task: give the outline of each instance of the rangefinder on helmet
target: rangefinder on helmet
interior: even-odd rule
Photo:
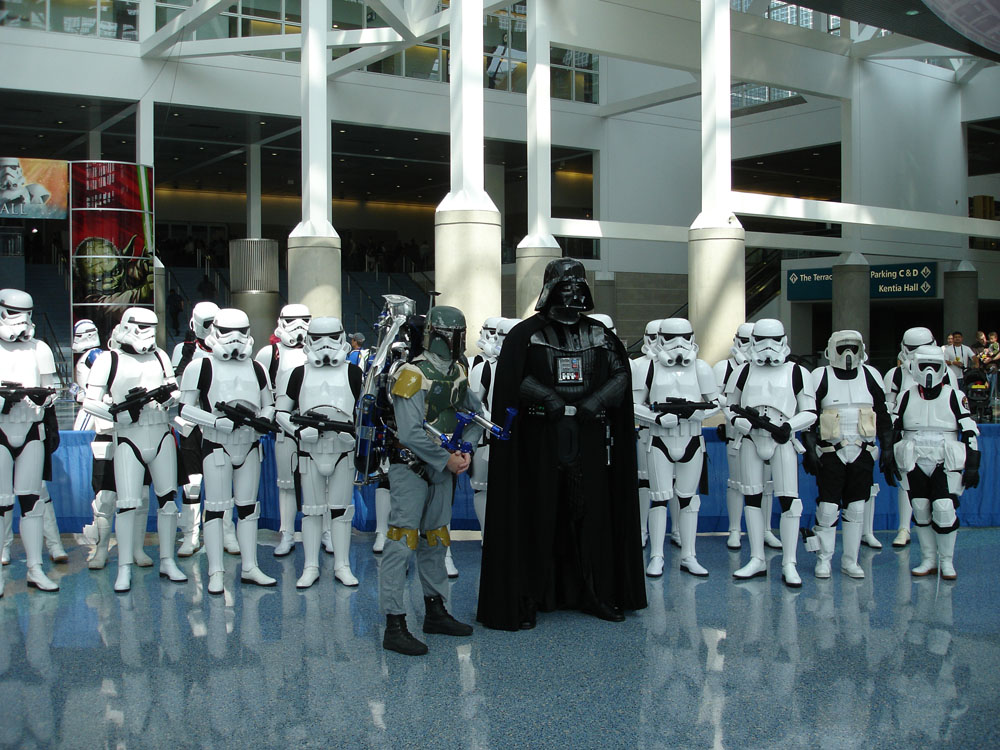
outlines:
[[[307,306],[302,304],[288,304],[281,309],[278,319],[278,324],[274,332],[275,337],[284,345],[290,347],[303,346],[311,318],[310,312]]]
[[[659,326],[662,320],[652,320],[647,323],[644,331],[643,342],[641,349],[642,353],[649,357],[654,357],[658,348]]]
[[[829,339],[825,352],[825,356],[833,367],[837,369],[850,370],[858,369],[867,359],[864,342],[860,332],[852,330],[835,331]]]
[[[73,353],[82,353],[100,347],[100,340],[98,328],[92,320],[88,319],[80,319],[74,326],[73,330],[72,349]]]
[[[903,364],[907,363],[916,349],[922,346],[937,346],[936,342],[930,330],[924,327],[916,327],[905,330],[901,343],[901,347],[898,359]]]
[[[156,337],[157,315],[149,308],[133,307],[127,309],[123,315],[120,323],[114,329],[113,336],[123,351],[139,354],[148,353],[156,349]]]
[[[33,300],[29,294],[21,290],[7,288],[0,290],[0,338],[9,342],[30,340],[34,333],[34,326],[32,320]]]
[[[911,376],[916,383],[926,388],[932,388],[942,383],[946,376],[946,365],[944,355],[940,348],[935,345],[925,345],[916,348],[912,353],[909,363]]]
[[[206,341],[214,357],[223,360],[235,359],[242,360],[249,356],[254,341],[249,334],[249,320],[247,314],[241,310],[233,308],[225,308],[219,310],[215,318]]]
[[[342,322],[337,318],[331,317],[318,317],[310,320],[304,342],[304,350],[309,361],[315,366],[336,366],[346,362],[346,358],[351,348],[348,342]]]
[[[209,336],[210,329],[219,310],[218,306],[214,302],[203,301],[196,304],[193,309],[190,324],[191,329],[199,340],[204,341]]]
[[[662,364],[669,367],[678,366],[690,366],[694,361],[698,351],[698,347],[694,340],[693,328],[688,320],[683,318],[671,318],[660,321],[657,349],[657,357]]]
[[[463,313],[456,308],[448,306],[437,306],[430,309],[427,316],[424,328],[423,349],[447,360],[457,360],[463,355],[465,347],[466,321]]]
[[[790,351],[782,322],[775,319],[762,319],[754,323],[751,335],[751,342],[748,357],[757,366],[776,365],[784,363]]]

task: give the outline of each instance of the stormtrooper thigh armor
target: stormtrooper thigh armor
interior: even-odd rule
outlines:
[[[651,545],[650,550],[650,568],[646,571],[652,576],[662,572],[662,551],[666,520],[666,508],[662,503],[676,496],[680,511],[674,521],[680,527],[682,551],[682,561],[694,556],[697,514],[700,504],[697,493],[702,471],[703,453],[700,436],[672,435],[663,437],[653,436],[651,450],[648,457],[651,505],[649,521]],[[689,432],[685,422],[667,432]],[[696,575],[706,575],[699,571]]]
[[[331,533],[335,558],[334,576],[346,586],[355,586],[359,584],[351,571],[349,558],[352,520],[354,513],[352,487],[353,467],[352,454],[354,439],[345,433],[334,436],[324,436],[316,443],[307,446],[309,453],[301,452],[298,458],[303,497],[303,537],[305,557],[303,573],[296,586],[306,589],[318,578],[318,560],[323,518],[328,512],[332,520]]]

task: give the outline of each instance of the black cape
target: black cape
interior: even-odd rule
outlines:
[[[558,607],[574,607],[573,596],[566,597],[558,573],[553,571],[553,551],[548,539],[538,539],[537,512],[554,506],[553,477],[558,474],[554,425],[538,418],[526,417],[526,404],[519,403],[519,388],[525,372],[529,342],[533,334],[550,323],[544,316],[535,315],[518,324],[506,337],[497,365],[491,412],[496,423],[502,423],[509,405],[519,409],[509,441],[491,441],[489,468],[489,496],[480,582],[477,619],[489,628],[518,630],[526,610],[524,597],[539,590],[539,577],[545,594],[534,602],[543,612]],[[607,545],[611,594],[609,603],[630,611],[646,607],[645,580],[640,536],[636,447],[630,379],[623,389],[619,406],[607,410],[612,439],[611,462],[607,472],[607,486],[586,486],[587,501],[606,502],[608,525],[598,538],[579,539],[580,544]],[[619,339],[607,331],[623,362],[628,363],[627,355]],[[599,450],[606,456],[603,438]],[[556,522],[568,525],[564,517]]]

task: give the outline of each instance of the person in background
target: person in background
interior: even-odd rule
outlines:
[[[1000,367],[1000,342],[998,342],[998,334],[995,330],[988,333],[987,347],[984,351],[982,357],[983,366],[987,373],[988,381],[990,385],[990,392],[991,398],[997,398],[997,374]]]
[[[964,371],[975,364],[977,360],[972,350],[963,343],[963,334],[959,331],[955,331],[949,337],[949,344],[943,347],[943,353],[947,364],[956,382],[956,388],[961,392],[964,382]]]
[[[169,318],[171,330],[174,336],[178,336],[180,332],[180,326],[179,321],[184,309],[184,302],[176,288],[171,288],[166,300],[166,308]]]
[[[351,335],[351,350],[347,357],[347,361],[364,369],[368,358],[368,353],[363,347],[365,340],[365,335],[359,331]]]

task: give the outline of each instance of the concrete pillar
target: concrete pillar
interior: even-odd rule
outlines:
[[[140,164],[150,166],[155,165],[154,152],[154,101],[152,97],[147,97],[139,100],[136,111],[136,161]]]
[[[103,131],[95,128],[89,131],[87,135],[87,159],[93,161],[100,161],[102,158],[102,137]]]
[[[944,309],[943,314],[944,330],[939,337],[943,342],[949,333],[957,330],[962,332],[966,345],[972,345],[978,328],[978,272],[969,261],[961,261],[955,270],[944,272],[943,293]]]
[[[870,265],[863,255],[855,251],[843,255],[833,266],[832,297],[832,331],[845,330],[857,330],[870,348],[870,284],[871,274]]]
[[[274,240],[262,239],[236,239],[229,242],[231,305],[246,312],[250,322],[250,333],[257,348],[267,343],[274,329],[279,310],[278,242]]]
[[[341,240],[332,225],[331,129],[328,111],[328,84],[326,73],[329,54],[326,45],[326,34],[331,27],[329,2],[307,2],[302,5],[303,18],[300,75],[301,86],[302,164],[302,219],[288,237],[288,255],[289,302],[307,304],[314,316],[341,316]]]
[[[441,294],[435,303],[457,307],[464,312],[468,332],[478,331],[486,317],[499,316],[501,308],[501,216],[485,189],[484,142],[484,100],[482,78],[483,30],[483,0],[466,0],[451,5],[451,74],[450,89],[451,131],[451,190],[435,211],[435,285]],[[467,337],[471,348],[475,337]]]
[[[251,143],[247,148],[246,191],[246,227],[247,236],[251,238],[259,238],[262,234],[261,167],[261,148],[259,143]]]

